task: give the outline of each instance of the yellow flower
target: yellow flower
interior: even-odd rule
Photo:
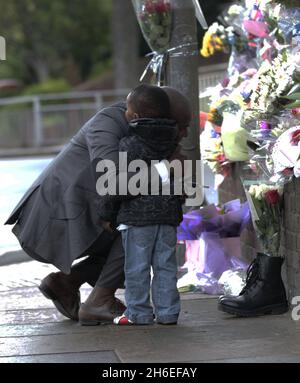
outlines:
[[[218,36],[217,35],[214,39],[214,46],[216,50],[221,50],[219,51],[223,50],[223,43],[220,37]]]
[[[212,55],[214,52],[214,47],[212,43],[212,36],[210,33],[206,32],[203,38],[202,49],[200,50],[200,54],[204,57],[208,57]]]

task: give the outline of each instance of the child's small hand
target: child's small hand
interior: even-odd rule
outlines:
[[[113,232],[113,228],[110,222],[106,221],[103,221],[102,223],[102,227],[105,228],[103,229],[111,233]]]

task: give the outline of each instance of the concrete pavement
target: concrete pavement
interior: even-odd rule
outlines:
[[[224,363],[255,362],[281,363],[300,362],[300,321],[292,321],[290,313],[277,316],[267,316],[256,318],[236,318],[217,311],[217,298],[197,293],[182,294],[182,312],[177,326],[164,326],[160,325],[146,326],[119,327],[112,325],[86,327],[65,318],[55,309],[51,302],[43,297],[37,287],[41,279],[50,272],[55,270],[53,266],[33,261],[0,267],[0,363],[156,363],[209,363],[220,362]],[[84,302],[91,288],[85,285],[81,288],[82,300]],[[123,294],[121,289],[118,295],[121,299]]]

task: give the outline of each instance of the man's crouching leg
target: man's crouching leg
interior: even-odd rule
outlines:
[[[92,286],[94,286],[100,275],[105,259],[93,255],[89,257],[71,267],[71,271],[68,275],[61,272],[51,273],[41,281],[39,289],[45,297],[53,301],[53,303],[60,313],[73,320],[78,321],[78,314],[80,306],[80,293],[79,289],[82,284],[88,283]]]
[[[119,233],[112,246],[105,265],[95,286],[84,304],[81,304],[79,311],[79,322],[83,325],[95,325],[107,323],[112,323],[114,318],[121,315],[125,311],[126,307],[115,295],[116,290],[120,288],[124,288],[124,254],[121,235]]]

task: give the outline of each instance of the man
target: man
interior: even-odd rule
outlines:
[[[83,126],[62,151],[41,174],[25,194],[8,219],[6,224],[15,224],[13,231],[26,253],[36,260],[52,264],[58,268],[59,272],[49,274],[41,283],[40,290],[46,297],[52,300],[58,310],[67,317],[87,325],[111,322],[115,316],[121,315],[126,307],[114,295],[117,288],[123,288],[124,280],[124,255],[120,235],[117,231],[110,233],[104,230],[99,211],[101,198],[96,191],[96,180],[94,168],[99,159],[111,160],[118,165],[118,149],[120,139],[126,135],[128,125],[125,117],[126,103],[119,103],[100,111]],[[178,91],[169,87],[163,87],[170,99],[172,116],[177,122],[179,130],[178,142],[187,135],[187,129],[191,119],[191,112],[188,100]],[[80,308],[80,286],[86,282],[94,287],[86,302]],[[182,159],[179,146],[173,157]],[[88,255],[88,257],[72,266],[74,260]]]

